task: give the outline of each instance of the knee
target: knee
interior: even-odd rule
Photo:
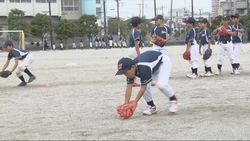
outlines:
[[[168,86],[168,84],[163,84],[165,83],[161,84],[163,83],[158,83],[157,85],[159,90],[161,91],[167,88]]]
[[[18,69],[21,71],[23,71],[27,68],[24,66],[18,66]]]

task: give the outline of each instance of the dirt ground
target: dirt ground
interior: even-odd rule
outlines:
[[[124,94],[126,85],[124,76],[115,76],[117,65],[117,61],[122,57],[128,57],[127,49],[93,50],[47,51],[31,52],[33,54],[35,61],[30,67],[31,72],[35,74],[37,78],[34,82],[25,87],[17,87],[20,81],[15,74],[6,79],[0,79],[0,139],[3,140],[72,140],[182,140],[250,140],[250,89],[249,85],[250,75],[250,53],[249,48],[250,44],[244,44],[242,50],[240,58],[244,71],[238,76],[230,74],[231,68],[228,57],[226,55],[222,69],[223,71],[221,76],[215,76],[208,78],[189,79],[184,76],[191,71],[188,62],[182,59],[182,54],[186,46],[175,46],[167,47],[167,53],[171,59],[172,63],[172,70],[170,82],[176,93],[179,103],[180,110],[174,115],[168,114],[169,103],[168,99],[155,86],[153,89],[154,100],[159,112],[151,116],[143,116],[142,112],[146,107],[146,103],[142,97],[134,114],[130,119],[124,120],[120,119],[116,112],[116,106],[120,104],[124,101]],[[212,65],[212,69],[216,71],[217,56],[218,48],[215,44],[213,47]],[[0,52],[0,65],[3,65],[7,57],[7,53]],[[200,56],[199,63],[199,73],[204,72],[204,66]],[[134,88],[133,96],[134,98],[140,88]],[[48,87],[41,86],[42,81],[48,83]],[[151,48],[145,48],[141,51],[149,50]],[[29,78],[25,74],[26,81]]]

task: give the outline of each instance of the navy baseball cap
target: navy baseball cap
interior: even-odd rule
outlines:
[[[235,13],[230,16],[231,18],[234,17],[239,18],[241,16],[237,13]]]
[[[193,17],[189,17],[185,19],[184,23],[191,23],[195,24],[195,19]]]
[[[13,42],[10,40],[6,40],[8,41],[5,41],[2,47],[5,48],[8,46],[13,46]]]
[[[207,23],[208,25],[209,21],[205,18],[203,18],[198,21],[202,23]]]
[[[131,65],[135,65],[135,63],[132,59],[128,58],[123,58],[119,60],[118,63],[118,70],[116,74],[116,75],[120,75],[125,74],[127,70],[128,70],[133,66]]]
[[[131,20],[131,24],[134,26],[135,26],[143,22],[144,21],[140,19],[142,18],[137,17],[133,17]]]
[[[226,15],[223,15],[222,20],[226,20],[229,21],[230,20],[230,16],[228,14],[224,14]]]
[[[163,19],[163,15],[157,15],[156,17],[152,18],[153,21],[157,21],[158,19],[162,19],[163,21],[164,17]]]

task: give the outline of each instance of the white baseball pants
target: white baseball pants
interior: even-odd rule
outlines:
[[[98,47],[98,42],[95,42],[95,46]]]
[[[23,75],[21,74],[29,65],[33,63],[33,56],[30,54],[29,54],[26,56],[27,57],[22,60],[17,60],[19,61],[18,64],[18,69],[16,73],[16,75],[19,77]]]
[[[219,47],[218,58],[218,65],[222,65],[224,60],[225,52],[227,52],[229,59],[231,64],[234,64],[235,62],[235,56],[233,50],[233,46],[232,42],[227,42],[229,43],[225,44],[220,43]]]
[[[156,51],[163,53],[161,54],[166,54],[166,47],[164,46],[165,47],[161,47],[157,45],[153,44],[153,45],[152,49]]]
[[[203,49],[201,51],[202,55],[206,53],[205,52],[208,48],[208,44],[204,44],[206,45],[203,45],[201,49]],[[210,58],[206,60],[203,60],[206,67],[211,67]]]
[[[199,48],[198,44],[194,45],[192,45],[189,50],[191,55],[191,60],[189,61],[190,65],[190,67],[194,69],[197,68],[198,68],[198,62]]]
[[[233,46],[233,50],[235,57],[235,63],[239,64],[240,63],[239,59],[239,55],[241,51],[242,45],[242,43],[234,43]]]
[[[136,48],[134,47],[130,47],[128,51],[129,58],[134,59],[138,56],[136,50]],[[141,48],[139,48],[140,54],[141,52]]]
[[[111,40],[109,40],[109,46],[112,47],[113,43],[113,41]]]
[[[171,97],[173,96],[175,92],[174,91],[170,85],[169,86],[168,80],[169,82],[169,78],[171,71],[171,63],[170,59],[167,55],[163,54],[162,55],[163,57],[162,62],[163,62],[161,66],[160,66],[158,71],[156,71],[153,75],[153,80],[156,79],[157,79],[157,85],[159,90],[165,95],[170,98]],[[151,89],[151,85],[152,81],[148,84],[147,83],[147,88],[143,96],[146,102],[149,102],[153,100]]]

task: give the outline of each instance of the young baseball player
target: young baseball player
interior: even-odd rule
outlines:
[[[233,36],[237,35],[234,32],[234,31],[231,26],[228,25],[230,19],[229,15],[225,14],[227,15],[223,15],[222,22],[223,26],[225,26],[227,30],[228,35],[224,36],[220,35],[220,40],[219,38],[220,43],[219,47],[218,60],[217,66],[218,70],[215,74],[215,75],[219,75],[221,74],[221,70],[224,58],[225,52],[227,52],[229,58],[232,65],[233,70],[234,72],[238,72],[238,67],[239,66],[235,65],[235,57],[233,51],[232,36]],[[220,32],[222,27],[221,25],[221,27],[214,30],[213,33],[214,34],[216,34]]]
[[[109,40],[109,44],[110,50],[113,46],[113,37],[114,36],[110,35]]]
[[[13,58],[15,59],[15,63],[12,69],[11,68],[11,72],[12,74],[17,67],[18,69],[16,73],[16,74],[21,81],[23,81],[17,86],[26,86],[27,84],[27,83],[24,78],[22,74],[20,74],[24,71],[30,77],[28,81],[29,84],[37,78],[29,71],[27,67],[31,64],[32,64],[33,60],[33,56],[31,55],[29,51],[18,49],[14,48],[12,41],[8,40],[3,45],[4,50],[8,52],[9,53],[8,56],[7,60],[1,71],[4,71],[8,66],[11,59]]]
[[[102,46],[105,50],[106,46],[106,42],[105,37],[102,37]]]
[[[237,71],[237,69],[233,72],[231,73],[240,74],[240,70],[242,70],[243,69],[240,64],[239,57],[240,51],[241,53],[242,43],[242,37],[244,33],[244,29],[242,24],[240,22],[239,24],[240,16],[238,13],[235,13],[231,15],[231,19],[233,23],[233,26],[232,27],[236,33],[236,36],[233,36],[233,41],[232,39],[233,45],[233,51],[235,56],[235,60],[236,66],[238,69]]]
[[[202,30],[200,33],[199,40],[199,53],[202,55],[206,53],[204,52],[208,49],[210,49],[211,45],[211,32],[207,27],[209,23],[207,19],[205,18],[204,18],[200,20],[200,26]],[[204,76],[209,77],[213,75],[213,73],[211,67],[210,59],[206,59],[208,60],[203,60],[205,65],[205,71],[204,73],[199,76],[203,76],[202,77]]]
[[[187,48],[186,46],[186,51],[190,51],[191,56],[191,60],[189,61],[190,65],[192,71],[191,74],[187,74],[186,76],[190,78],[198,78],[199,76],[197,72],[198,72],[198,61],[199,47],[197,41],[198,41],[197,39],[197,35],[194,27],[193,27],[195,23],[195,19],[193,17],[189,17],[184,21],[186,24],[186,26],[188,30],[187,33],[186,38],[186,42]]]
[[[141,88],[138,93],[135,99],[135,102],[138,102],[142,96],[143,96],[148,105],[146,110],[144,112],[143,110],[143,115],[150,115],[154,114],[158,111],[157,110],[152,97],[151,87],[151,83],[153,79],[153,78],[157,78],[158,89],[165,95],[169,98],[170,102],[170,106],[169,110],[172,114],[173,113],[177,112],[178,108],[177,103],[177,98],[175,97],[175,93],[171,86],[168,83],[171,70],[171,62],[168,56],[157,51],[151,50],[152,51],[147,51],[142,53],[136,58],[133,60],[130,58],[123,58],[119,60],[118,65],[118,70],[116,74],[117,75],[125,75],[127,78],[127,84],[125,96],[125,103],[128,103],[130,100],[132,92],[132,83],[134,82],[135,78],[135,77],[139,77],[141,82]]]
[[[150,42],[151,40],[154,44],[153,45],[153,50],[160,51],[162,53],[166,54],[166,48],[164,43],[164,45],[158,45],[155,43],[154,36],[156,35],[164,39],[165,40],[165,44],[168,40],[170,40],[171,36],[173,33],[171,29],[163,23],[164,20],[162,15],[157,15],[156,17],[151,20],[155,21],[156,26],[152,29],[150,36]]]
[[[76,49],[76,47],[75,40],[72,44],[73,49],[77,50]]]

